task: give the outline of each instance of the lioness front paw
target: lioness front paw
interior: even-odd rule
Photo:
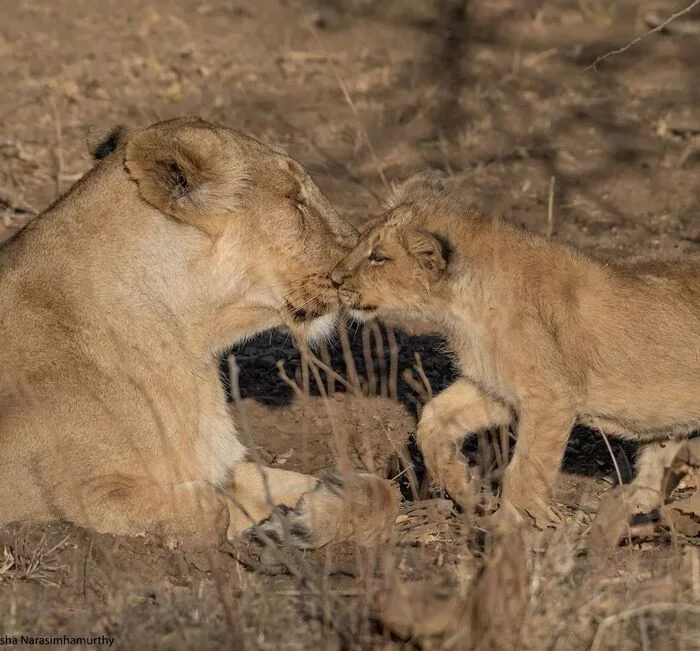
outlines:
[[[387,481],[368,474],[357,475],[347,480],[335,473],[321,479],[313,490],[304,494],[294,508],[277,506],[268,518],[248,529],[244,535],[264,543],[269,541],[277,545],[286,543],[303,550],[319,548],[331,542],[337,542],[350,539],[363,547],[386,540],[389,536],[398,513],[399,498],[396,489]]]

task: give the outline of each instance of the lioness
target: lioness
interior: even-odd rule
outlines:
[[[222,532],[233,536],[269,514],[273,504],[296,506],[294,537],[301,547],[324,544],[342,527],[338,483],[325,484],[312,477],[276,469],[265,470],[245,461],[246,451],[231,420],[219,376],[218,356],[234,343],[270,327],[284,325],[303,338],[323,336],[331,326],[338,299],[328,277],[329,269],[355,241],[358,233],[339,216],[301,166],[286,155],[236,131],[191,117],[162,122],[140,131],[117,127],[91,144],[97,163],[74,187],[0,249],[0,521],[64,518],[106,532],[129,534],[151,531],[172,537],[211,541]],[[381,482],[365,477],[355,492],[387,490]],[[314,506],[323,513],[313,523]]]
[[[652,261],[602,262],[466,208],[435,174],[422,174],[408,180],[390,198],[388,211],[361,235],[359,242],[331,273],[341,301],[355,314],[363,319],[378,314],[420,314],[441,322],[464,376],[426,405],[416,434],[428,469],[459,503],[471,501],[467,470],[459,446],[464,435],[500,425],[514,425],[518,444],[502,483],[502,502],[518,508],[499,510],[519,516],[525,512],[539,520],[550,515],[549,500],[571,428],[576,422],[643,442],[636,485],[659,488],[659,473],[700,421],[700,260],[668,262]],[[651,509],[660,495],[654,490],[640,490],[636,509]]]

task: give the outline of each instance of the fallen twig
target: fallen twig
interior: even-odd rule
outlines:
[[[670,23],[688,13],[697,6],[700,5],[700,0],[694,0],[688,6],[672,14],[665,20],[645,33],[637,37],[625,45],[599,56],[580,73],[583,74],[592,69],[596,70],[599,63],[608,58],[625,52],[652,34],[660,32]]]

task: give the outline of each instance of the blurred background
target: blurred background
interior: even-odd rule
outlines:
[[[680,1],[644,2],[629,0],[384,0],[184,0],[166,2],[159,0],[22,0],[5,4],[0,29],[0,227],[5,235],[43,208],[90,166],[83,139],[88,124],[128,123],[140,126],[188,112],[246,131],[262,140],[284,146],[308,168],[341,210],[357,221],[378,207],[388,182],[427,166],[442,168],[472,190],[474,202],[542,233],[551,229],[556,238],[605,253],[696,250],[700,224],[693,216],[700,187],[700,63],[700,12],[694,11],[670,24],[669,28],[582,74],[597,57],[629,41],[687,3]],[[552,193],[551,225],[547,222]]]

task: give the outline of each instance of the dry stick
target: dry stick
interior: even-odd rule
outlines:
[[[280,379],[292,389],[298,399],[304,398],[303,391],[299,387],[297,383],[289,377],[284,368],[284,360],[277,360],[276,365]]]
[[[598,430],[602,437],[612,460],[616,473],[620,487],[623,483],[622,478],[619,466],[607,436],[602,430]],[[631,545],[632,544],[631,537],[631,533],[629,525],[627,527],[627,534],[628,544]],[[626,500],[623,493],[622,495],[623,501],[627,501]]]
[[[398,376],[399,354],[399,349],[394,330],[392,326],[386,326],[387,335],[387,339],[389,346],[390,358],[389,381],[389,397],[394,400],[398,400]]]
[[[357,127],[364,137],[369,150],[376,164],[378,174],[385,188],[389,189],[389,184],[384,173],[383,168],[374,148],[365,129],[358,111],[341,76],[337,67],[327,51],[321,38],[318,32],[309,20],[306,19],[307,26],[311,31],[334,74],[344,96],[346,102],[353,113],[357,122]]]
[[[312,351],[307,349],[307,353],[310,359],[320,368],[336,381],[346,388],[348,392],[354,395],[361,395],[361,391],[355,386],[351,384],[330,366],[325,363],[316,357]],[[279,361],[276,363],[279,370],[281,364],[283,368],[283,362]],[[295,388],[298,390],[298,386],[292,382],[294,381],[288,380],[293,383]],[[298,395],[303,395],[300,391]]]
[[[644,39],[653,34],[661,31],[670,23],[680,17],[688,13],[694,8],[700,4],[700,0],[693,0],[689,5],[668,17],[665,21],[643,34],[637,37],[630,42],[620,48],[608,52],[596,58],[593,63],[587,66],[580,74],[583,74],[592,69],[596,70],[599,63],[608,58],[623,53]]]
[[[551,239],[553,232],[553,217],[554,219],[553,211],[554,199],[555,177],[552,175],[550,178],[549,190],[548,207],[548,221],[547,238]]]
[[[231,395],[234,402],[239,408],[239,419],[241,423],[241,431],[246,439],[245,443],[252,458],[258,469],[261,476],[266,501],[272,509],[275,505],[267,476],[263,469],[263,462],[255,446],[254,441],[251,435],[248,420],[242,407],[242,401],[238,379],[239,377],[239,368],[234,355],[231,354],[227,356],[227,361],[231,386]],[[241,509],[254,525],[255,523],[245,511]],[[287,534],[286,528],[283,527],[285,535]],[[233,499],[232,501],[240,508],[241,508]]]
[[[92,552],[93,546],[94,534],[91,534],[88,549],[84,559],[83,566],[82,594],[84,603],[88,602],[87,601],[87,589],[88,569],[88,565],[90,557]]]
[[[319,347],[320,348],[321,358],[326,366],[330,368],[332,364],[332,362],[327,343],[325,340],[321,340]],[[335,392],[335,375],[326,371],[327,390],[329,398],[333,396]]]
[[[425,388],[426,393],[431,401],[433,396],[432,388],[430,382],[427,377],[424,371],[421,360],[420,354],[415,351],[414,355],[416,362],[415,367],[423,384]]]
[[[613,463],[616,473],[618,480],[620,486],[623,482],[619,466],[616,458],[611,447],[609,440],[606,434],[602,430],[598,430],[602,437],[604,441]]]
[[[308,362],[304,356],[302,356],[301,363],[302,392],[304,396],[308,398],[310,395],[310,379]]]
[[[328,403],[327,396],[323,393],[323,389],[321,389],[328,411],[331,422],[331,426],[333,433],[337,436],[332,412]],[[370,615],[369,608],[370,606],[369,601],[365,604],[362,621],[368,626],[370,621]],[[318,369],[311,358],[310,368],[317,382],[322,386],[320,378],[320,373]],[[371,576],[368,568],[366,579],[366,594],[370,594],[371,580]],[[359,522],[358,520],[359,514],[355,514],[353,524],[356,532],[359,528]],[[360,559],[359,555],[361,550],[361,546],[357,544],[356,548],[357,558],[358,562]],[[304,346],[301,349],[303,354],[309,351],[308,347]],[[346,461],[349,469],[349,457]],[[346,445],[345,455],[348,454]],[[327,610],[324,607],[324,616]]]
[[[403,371],[402,376],[404,380],[409,386],[418,396],[423,403],[427,403],[430,399],[430,398],[426,391],[423,383],[418,381],[415,377],[412,370],[407,368]]]
[[[54,164],[55,194],[57,198],[61,193],[61,183],[63,175],[62,135],[62,129],[60,117],[54,96],[50,95],[50,100],[54,116],[54,120],[56,143],[54,150]]]

